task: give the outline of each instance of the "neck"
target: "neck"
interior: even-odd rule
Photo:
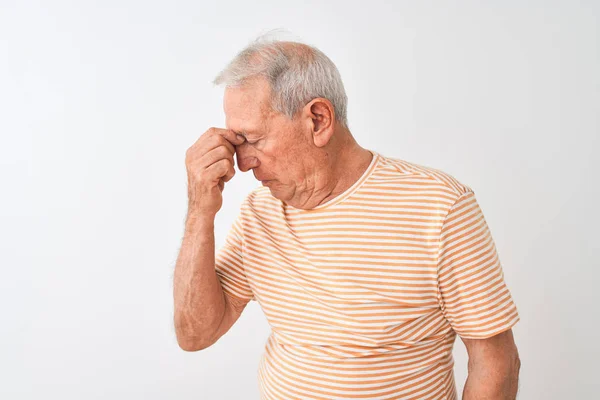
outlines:
[[[325,152],[322,164],[318,166],[318,169],[315,174],[315,185],[313,190],[309,197],[304,201],[300,207],[292,206],[303,209],[311,209],[327,202],[341,194],[353,185],[364,173],[372,161],[373,155],[370,151],[359,146],[350,133],[348,132],[346,139],[340,146],[331,146],[338,149],[333,151],[329,150]]]

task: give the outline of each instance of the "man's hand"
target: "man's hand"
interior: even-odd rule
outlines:
[[[466,347],[469,356],[468,367],[468,375],[463,394],[463,400],[515,400],[518,388],[518,378],[520,367],[520,361],[512,330],[509,330],[486,339],[462,339]]]
[[[187,150],[185,161],[188,178],[188,194],[189,208],[188,213],[194,213],[206,218],[213,218],[222,206],[222,192],[226,183],[235,175],[234,162],[235,146],[240,145],[245,139],[241,136],[236,135],[233,131],[214,127],[209,129]]]

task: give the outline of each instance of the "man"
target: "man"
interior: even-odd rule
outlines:
[[[391,157],[360,147],[349,131],[346,113],[347,98],[337,68],[320,50],[297,42],[257,41],[239,53],[214,82],[226,85],[224,99],[227,129],[209,128],[186,153],[189,205],[185,234],[175,270],[174,288],[175,324],[178,343],[185,351],[197,351],[211,346],[234,324],[249,301],[258,300],[272,329],[258,371],[261,399],[457,399],[453,370],[452,349],[457,333],[465,343],[469,357],[469,372],[462,399],[515,399],[520,362],[511,329],[520,320],[505,281],[494,243],[472,189],[445,172]],[[223,186],[235,175],[234,154],[240,171],[251,171],[263,184],[251,192],[245,199],[223,247],[215,256],[214,217],[221,207]]]

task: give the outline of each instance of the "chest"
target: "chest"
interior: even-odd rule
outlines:
[[[338,317],[362,320],[376,318],[387,324],[400,322],[405,319],[416,318],[438,306],[438,299],[436,265],[438,224],[430,221],[418,221],[409,217],[347,212],[334,215],[311,215],[300,218],[292,218],[284,214],[254,220],[252,224],[252,236],[247,236],[244,248],[245,263],[248,277],[257,298],[268,317],[270,312],[275,315],[293,304],[296,310],[315,314],[328,313]]]

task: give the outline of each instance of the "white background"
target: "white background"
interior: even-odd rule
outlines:
[[[514,330],[522,361],[519,399],[592,399],[598,392],[598,331],[599,169],[600,53],[598,25],[600,7],[591,1],[499,2],[283,1],[97,1],[0,1],[0,395],[1,399],[258,399],[256,368],[270,329],[257,302],[252,302],[232,330],[206,351],[188,353],[178,348],[173,327],[172,274],[182,237],[187,204],[185,152],[209,126],[224,127],[222,88],[212,87],[211,80],[239,50],[260,34],[279,27],[325,52],[339,67],[349,98],[349,126],[360,145],[390,156],[441,169],[473,188],[494,236],[507,281],[522,318]],[[260,183],[240,170],[224,190],[224,204],[216,219],[216,245],[220,247],[245,195]],[[456,381],[461,391],[466,375],[466,355],[461,340],[456,339]]]

